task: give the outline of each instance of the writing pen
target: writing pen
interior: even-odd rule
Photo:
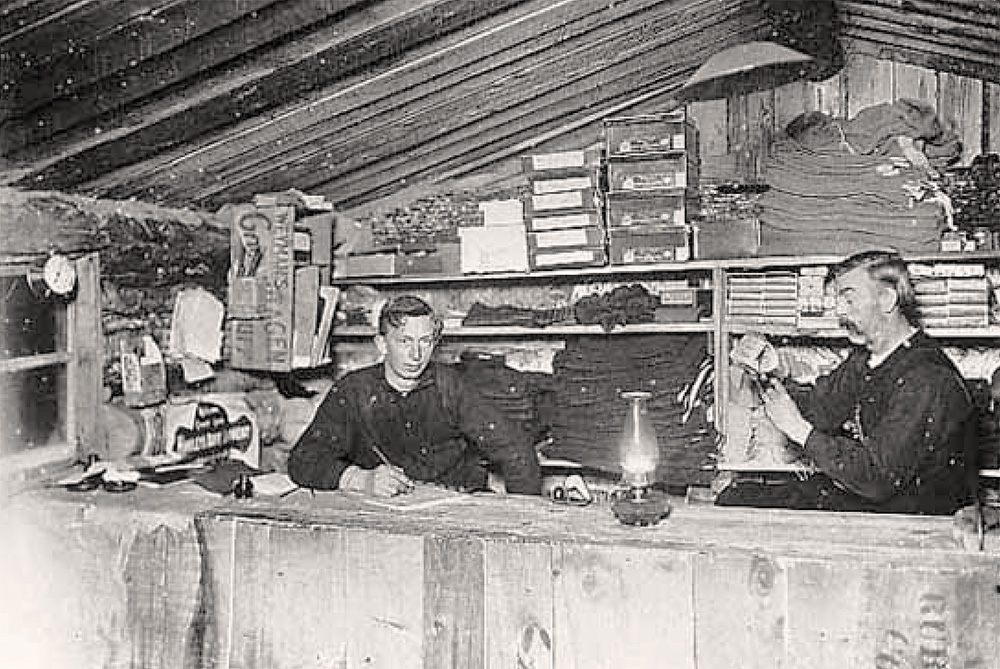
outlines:
[[[381,462],[393,471],[395,477],[395,472],[399,472],[402,477],[396,476],[397,480],[404,484],[410,489],[414,488],[414,483],[405,474],[402,469],[393,465],[384,453],[376,444],[372,444],[371,447],[373,451],[381,461]]]

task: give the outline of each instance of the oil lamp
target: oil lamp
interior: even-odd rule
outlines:
[[[622,523],[636,525],[653,525],[669,514],[670,507],[664,494],[651,488],[656,481],[656,472],[659,459],[659,447],[652,421],[648,413],[648,402],[653,394],[643,391],[622,392],[622,398],[630,403],[618,445],[618,451],[622,472],[622,481],[626,488],[613,504],[611,509]]]

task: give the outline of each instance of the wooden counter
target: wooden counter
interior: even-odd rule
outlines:
[[[419,508],[386,508],[343,493],[295,493],[282,500],[235,501],[197,494],[171,503],[172,493],[140,491],[126,495],[46,493],[33,499],[30,515],[44,522],[75,522],[46,529],[46,538],[68,552],[59,582],[70,608],[97,617],[100,609],[114,613],[74,627],[78,634],[96,630],[105,635],[80,645],[90,662],[50,666],[235,667],[374,667],[699,668],[929,666],[1000,668],[1000,551],[994,541],[985,553],[964,548],[953,536],[953,519],[719,508],[676,502],[672,515],[655,528],[621,526],[608,508],[558,506],[542,498],[459,496]],[[111,587],[99,603],[80,604],[91,583]]]

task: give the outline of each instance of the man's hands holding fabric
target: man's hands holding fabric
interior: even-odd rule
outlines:
[[[803,417],[795,402],[781,383],[773,379],[763,390],[762,397],[765,412],[775,427],[785,434],[793,441],[799,444],[804,444],[813,429],[812,425]]]
[[[390,497],[409,492],[414,488],[414,482],[398,467],[383,464],[371,470],[363,469],[355,465],[350,466],[342,472],[339,488],[345,490],[350,490],[383,497]]]
[[[780,358],[774,346],[761,334],[751,332],[746,334],[736,342],[730,352],[730,358],[733,362],[750,371],[761,375],[784,376],[780,367]]]

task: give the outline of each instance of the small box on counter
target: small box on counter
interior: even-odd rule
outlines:
[[[609,227],[624,227],[658,225],[685,225],[687,208],[685,195],[681,192],[658,194],[644,194],[640,196],[628,193],[607,197],[607,218]]]
[[[691,151],[697,149],[697,139],[696,130],[692,122],[687,119],[683,111],[608,119],[605,123],[608,157],[628,156],[675,151]]]
[[[608,241],[610,261],[612,265],[657,263],[662,262],[682,262],[690,259],[689,230],[686,226],[668,225],[664,226],[645,226],[618,228],[609,228],[608,233]]]

